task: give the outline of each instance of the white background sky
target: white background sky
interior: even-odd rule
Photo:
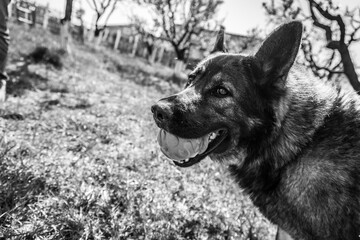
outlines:
[[[266,19],[262,5],[263,2],[271,2],[268,0],[225,0],[223,5],[220,10],[220,15],[225,16],[225,20],[224,24],[229,32],[235,33],[246,34],[247,30],[254,27],[258,27],[263,28],[266,24]],[[348,6],[351,8],[358,6],[360,7],[360,0],[334,0],[335,3],[341,3],[342,6]],[[308,5],[302,4],[306,7]]]
[[[220,8],[220,10],[218,14],[220,18],[225,18],[224,24],[228,32],[242,34],[246,34],[249,29],[256,27],[264,27],[266,23],[266,18],[262,7],[262,3],[267,0],[224,0],[224,4]],[[131,11],[128,9],[119,9],[118,11],[114,12],[113,16],[110,20],[110,23],[127,23],[127,16]],[[65,0],[34,0],[38,3],[43,4],[49,3],[50,8],[56,9],[64,13],[65,4]],[[94,14],[88,6],[87,0],[73,0],[77,4],[81,4],[86,12],[86,22],[90,23],[91,19]],[[360,7],[360,0],[334,0],[334,2],[339,3],[343,6],[348,6],[352,8],[357,6]]]
[[[249,30],[256,27],[263,29],[266,27],[267,21],[262,4],[264,1],[269,2],[269,0],[224,0],[224,2],[221,6],[218,14],[218,18],[225,19],[223,24],[226,28],[227,32],[246,35]],[[136,9],[131,9],[128,7],[119,7],[119,9],[115,11],[109,20],[109,24],[121,24],[130,23],[127,17],[129,14],[139,11]],[[94,12],[89,7],[87,0],[74,0],[75,10],[80,4],[84,10],[85,8],[85,18],[84,16],[85,23],[90,24],[94,16]],[[63,14],[65,7],[65,0],[32,0],[39,4],[49,4],[50,8],[55,9]],[[360,0],[334,0],[334,2],[338,4],[343,8],[348,7],[352,9],[355,7],[360,7]],[[360,67],[360,43],[358,43],[350,49],[352,54],[352,56],[356,63],[356,65]],[[307,7],[303,0],[303,7]]]

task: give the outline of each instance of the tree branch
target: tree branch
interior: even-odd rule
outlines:
[[[118,1],[116,0],[114,0],[113,3],[112,7],[104,22],[104,29],[107,25],[107,23],[110,17],[114,11],[115,11],[116,7]]]
[[[360,33],[360,20],[357,27],[355,25],[356,21],[353,16],[351,20],[351,24],[353,28],[353,30],[351,34],[350,33],[350,38],[347,44],[348,47],[351,43],[355,42],[360,41],[360,36],[359,38],[355,38],[356,35],[359,31]]]
[[[97,4],[96,5],[96,0],[93,0],[94,7],[94,11],[95,10],[97,14],[99,14],[99,10]]]
[[[304,54],[304,56],[310,67],[315,75],[321,78],[328,77],[330,73],[331,75],[344,73],[345,72],[341,70],[337,70],[337,69],[341,64],[341,60],[335,67],[331,67],[332,63],[335,58],[335,53],[334,51],[330,60],[325,66],[321,66],[316,63],[318,62],[314,59],[314,55],[311,42],[309,40],[305,40],[302,45],[301,48]],[[326,73],[322,73],[320,72],[325,72]]]
[[[313,22],[314,25],[324,30],[325,31],[326,39],[328,42],[332,41],[332,32],[331,27],[321,23],[320,22],[316,16],[316,15],[313,8],[315,3],[313,0],[309,0],[309,8]],[[321,9],[320,5],[319,8]]]
[[[172,8],[172,4],[171,0],[167,0],[167,6],[169,10],[168,16],[169,18],[170,29],[172,36],[176,37],[176,30],[175,15],[174,17],[176,8],[174,6],[174,11]]]
[[[340,30],[340,40],[339,40],[341,44],[345,44],[345,40],[346,28],[341,16],[339,15],[334,15],[330,14],[327,10],[325,10],[317,3],[313,0],[309,0],[310,4],[310,8],[315,7],[320,14],[325,18],[331,21],[335,21],[338,23]],[[327,25],[325,29],[323,24],[321,24],[317,21],[314,21],[314,25],[324,29],[327,33],[327,38],[329,41],[328,36],[328,32],[329,30],[325,30],[330,28],[330,30],[331,32],[331,28],[328,26]],[[311,9],[311,15],[314,16],[313,12]]]

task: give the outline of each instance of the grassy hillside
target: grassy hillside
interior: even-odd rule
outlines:
[[[209,159],[189,169],[178,169],[159,152],[156,141],[157,129],[152,119],[150,107],[156,100],[178,90],[179,86],[166,80],[171,77],[172,71],[161,66],[150,66],[145,60],[132,58],[106,49],[73,44],[73,56],[60,55],[58,37],[39,29],[31,29],[11,23],[11,46],[8,70],[11,77],[8,100],[0,106],[0,239],[186,239],[273,239],[274,228],[254,209],[249,200],[233,182],[226,172],[225,167],[213,162]],[[49,57],[35,63],[36,58],[27,57],[38,46],[46,46],[63,62],[62,68],[56,68],[49,64]]]

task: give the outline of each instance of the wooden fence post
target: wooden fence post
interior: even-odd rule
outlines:
[[[158,48],[159,47],[155,46],[154,47],[152,54],[150,58],[150,63],[152,63],[152,65],[155,61],[155,60],[157,53]]]
[[[164,51],[165,50],[164,47],[160,47],[158,57],[158,61],[156,62],[161,63],[163,57]]]
[[[143,47],[142,57],[144,57],[144,59],[147,55],[147,53],[148,51],[146,47],[144,49]]]
[[[184,62],[180,60],[176,60],[175,67],[174,69],[176,74],[177,74],[181,73],[184,69],[185,68],[185,64]]]
[[[136,54],[137,49],[138,45],[138,44],[140,37],[139,35],[136,35],[134,41],[132,52],[131,56],[134,57]]]
[[[103,35],[102,41],[107,41],[109,34],[109,29],[107,28],[105,28],[104,33],[104,37]]]
[[[70,55],[72,55],[72,51],[70,47],[69,43],[71,40],[71,36],[69,31],[70,23],[69,21],[64,22],[66,23],[61,24],[60,32],[61,42],[61,47]]]
[[[114,45],[114,50],[118,50],[119,45],[121,37],[121,30],[117,30],[116,37]]]
[[[44,16],[43,19],[43,29],[47,29],[48,25],[49,15],[49,3],[47,3],[45,10]]]
[[[97,37],[96,38],[96,46],[99,46],[102,41],[103,35],[104,35],[104,31],[101,31]]]
[[[94,29],[89,29],[88,34],[88,41],[91,42],[93,41],[94,37]]]

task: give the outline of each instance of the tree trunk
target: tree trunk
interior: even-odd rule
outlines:
[[[102,29],[99,28],[98,23],[101,16],[101,14],[97,13],[95,23],[94,37],[96,38],[99,37],[100,33]]]
[[[72,11],[73,0],[66,0],[65,16],[62,20],[65,21],[71,21],[71,17]]]
[[[185,67],[185,63],[186,61],[185,57],[187,49],[185,48],[179,49],[176,45],[175,50],[177,56],[177,60],[175,64],[175,74],[179,74],[184,71]]]
[[[94,35],[96,38],[99,37],[102,30],[102,29],[99,28],[98,25],[95,25],[95,28]]]
[[[185,54],[187,49],[180,49],[176,46],[174,45],[176,56],[177,54],[177,60],[180,61],[185,62]]]
[[[340,53],[343,65],[344,72],[348,79],[350,83],[357,93],[360,94],[360,83],[353,63],[347,46],[345,44],[341,44],[338,49]]]

